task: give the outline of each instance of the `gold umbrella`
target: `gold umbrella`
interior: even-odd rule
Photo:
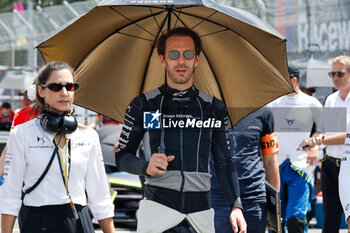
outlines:
[[[156,41],[162,33],[171,28],[185,26],[197,32],[201,38],[203,46],[199,64],[195,72],[195,84],[197,88],[222,100],[227,105],[232,125],[251,112],[280,96],[293,91],[287,69],[286,48],[286,40],[270,26],[253,15],[242,10],[226,6],[222,6],[207,0],[156,0],[152,1],[144,0],[110,0],[101,3],[93,9],[42,43],[37,46],[46,63],[57,60],[69,63],[75,70],[80,89],[76,93],[75,104],[82,106],[122,122],[126,108],[132,99],[141,93],[146,92],[163,84],[165,79],[165,71],[161,64],[155,47]]]

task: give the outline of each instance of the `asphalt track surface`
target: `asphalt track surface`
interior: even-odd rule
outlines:
[[[116,227],[116,232],[121,233],[132,233],[137,231],[131,231],[127,229],[117,228]],[[321,229],[317,228],[310,228],[308,232],[313,233],[320,233],[322,232]],[[16,220],[15,226],[13,232],[13,233],[17,233],[21,232],[19,230],[17,221]],[[347,231],[346,229],[342,229],[338,232],[342,233],[346,233]],[[98,233],[102,233],[102,231],[97,229],[95,232]],[[0,187],[0,198],[1,196],[1,185]],[[0,222],[0,227],[1,225],[1,220]],[[1,229],[0,231],[1,233]]]

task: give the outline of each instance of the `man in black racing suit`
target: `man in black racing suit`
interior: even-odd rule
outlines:
[[[211,151],[214,159],[217,176],[231,210],[230,220],[234,231],[246,232],[246,225],[242,211],[237,177],[233,161],[229,153],[229,148],[227,138],[228,115],[224,104],[219,100],[196,89],[193,84],[193,70],[198,65],[201,43],[197,34],[186,28],[175,28],[159,38],[158,43],[158,51],[161,61],[167,72],[167,84],[135,98],[130,104],[127,109],[116,155],[116,164],[122,170],[146,177],[144,193],[145,199],[140,202],[140,208],[138,214],[138,232],[214,232],[213,212],[210,206],[210,182],[209,157]],[[136,158],[136,151],[143,138],[146,160]],[[162,124],[163,131],[147,127]],[[151,119],[145,123],[145,114],[151,114]],[[164,143],[165,151],[158,151]]]

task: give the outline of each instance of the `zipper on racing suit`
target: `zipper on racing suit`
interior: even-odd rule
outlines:
[[[180,149],[181,167],[181,172],[182,180],[180,188],[181,196],[181,211],[184,212],[185,200],[185,193],[183,192],[185,183],[185,178],[183,164],[184,160],[183,155],[183,128],[180,128]],[[197,163],[196,170],[198,173],[199,153],[200,141],[202,132],[202,128],[201,127],[199,134],[197,149],[197,158],[196,156]],[[203,120],[203,111],[202,107],[198,98],[196,97],[199,107],[201,111],[201,120]],[[183,115],[183,112],[181,107],[181,115]]]
[[[202,132],[202,128],[200,128],[200,131],[198,137],[197,152],[196,160],[197,158],[196,172],[198,172],[199,168],[199,153],[201,138]],[[201,111],[201,118],[202,122],[204,120],[203,111],[202,105],[201,105],[199,100],[197,96],[196,99],[198,103],[199,107]],[[208,164],[210,164],[210,162],[208,159]],[[210,156],[209,157],[210,159]]]
[[[181,198],[181,210],[182,214],[184,212],[185,200],[185,196],[183,191],[184,189],[185,181],[184,168],[183,161],[184,163],[183,154],[183,130],[184,129],[180,128],[180,150],[181,168],[181,173],[182,179],[180,188]],[[181,108],[181,115],[183,114],[182,107]],[[182,117],[181,118],[182,120]]]

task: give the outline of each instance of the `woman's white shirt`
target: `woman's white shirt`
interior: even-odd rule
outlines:
[[[4,183],[0,203],[0,213],[17,216],[21,206],[21,191],[30,188],[38,179],[46,168],[53,153],[55,147],[53,142],[55,134],[47,132],[43,130],[38,119],[35,119],[15,127],[11,132],[9,137],[4,176]],[[67,134],[66,137],[71,140],[71,148],[70,155],[71,159],[68,186],[69,191],[75,204],[86,205],[86,193],[87,193],[89,205],[96,219],[100,220],[114,215],[114,206],[110,198],[109,187],[105,171],[99,138],[95,130],[85,127],[79,127],[76,131],[71,134]],[[36,188],[24,197],[24,205],[29,206],[36,206],[57,205],[69,203],[69,201],[62,177],[60,165],[56,154],[53,162],[46,176]],[[66,148],[61,149],[63,158],[66,158]]]

